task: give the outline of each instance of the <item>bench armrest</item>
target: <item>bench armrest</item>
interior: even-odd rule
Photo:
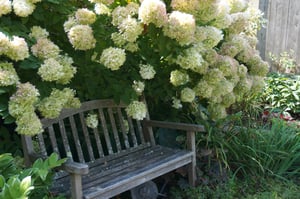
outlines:
[[[75,174],[82,175],[88,174],[89,170],[89,168],[87,164],[74,162],[70,160],[66,161],[68,162],[63,163],[61,167],[59,168],[71,174]]]
[[[158,127],[172,129],[187,131],[192,132],[205,132],[205,130],[204,126],[195,124],[180,123],[172,122],[159,121],[153,120],[144,120],[143,122],[146,127]]]

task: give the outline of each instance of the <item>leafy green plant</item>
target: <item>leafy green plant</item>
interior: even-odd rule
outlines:
[[[38,199],[43,198],[53,198],[49,192],[49,189],[51,185],[53,174],[52,168],[53,169],[61,165],[66,159],[58,159],[58,155],[54,153],[48,158],[44,160],[38,158],[31,167],[26,169],[22,169],[17,163],[16,159],[10,154],[7,153],[0,155],[0,199],[14,199],[18,198],[21,199],[34,198]]]
[[[266,78],[266,85],[261,97],[262,102],[265,104],[265,108],[273,110],[276,109],[280,111],[288,112],[293,113],[299,113],[300,111],[300,76],[289,76],[276,73],[272,74]]]
[[[280,73],[294,74],[299,70],[297,64],[295,60],[294,51],[292,50],[289,52],[282,52],[278,57],[272,53],[269,53],[269,56],[272,62],[275,67],[276,71]]]
[[[227,140],[229,146],[227,154],[229,163],[230,161],[231,170],[242,172],[244,176],[252,175],[253,176],[275,176],[280,178],[298,176],[300,171],[297,165],[300,161],[300,141],[299,130],[298,128],[288,124],[284,121],[277,119],[273,119],[271,127],[269,126],[258,128],[257,129],[241,127],[237,129],[233,127],[231,131],[226,132],[228,133]]]

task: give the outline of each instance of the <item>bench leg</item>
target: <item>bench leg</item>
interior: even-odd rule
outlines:
[[[190,186],[191,186],[195,187],[196,183],[196,158],[193,158],[193,160],[188,166],[188,178]]]
[[[192,151],[193,152],[192,161],[189,165],[188,168],[188,175],[189,183],[191,186],[195,186],[196,184],[196,154],[195,137],[195,132],[192,132],[188,131],[187,134],[187,146],[188,150]]]
[[[71,179],[71,193],[72,199],[81,199],[83,198],[82,187],[82,179],[81,175],[76,174],[72,174],[70,175]]]

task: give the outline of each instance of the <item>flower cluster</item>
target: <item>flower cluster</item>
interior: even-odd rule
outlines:
[[[39,94],[38,90],[31,84],[29,83],[23,83],[25,84],[20,84],[17,86],[17,90],[15,94],[14,94],[10,97],[9,106],[9,112],[16,120],[17,127],[16,131],[20,134],[31,135],[35,135],[42,132],[42,126],[40,121],[35,112],[35,104],[37,103]]]
[[[163,1],[159,0],[144,0],[141,4],[139,8],[138,15],[139,18],[143,23],[148,25],[148,24],[152,23],[156,25],[157,27],[161,27],[165,25],[167,23],[168,19],[166,8],[166,7]]]
[[[156,73],[156,72],[153,66],[152,66],[148,64],[142,64],[138,67],[140,68],[139,72],[142,78],[148,80],[153,79]]]
[[[137,101],[133,101],[127,106],[126,110],[127,114],[134,119],[141,120],[143,120],[146,116],[147,110],[146,105],[142,102]]]
[[[1,87],[6,86],[15,85],[19,82],[19,78],[16,72],[12,63],[4,62],[0,63],[0,85]]]
[[[42,0],[13,0],[12,3],[13,9],[15,14],[20,17],[27,17],[32,14],[36,7],[36,5],[34,5]]]
[[[94,129],[97,128],[97,127],[99,123],[98,117],[97,114],[93,114],[89,113],[85,119],[85,124],[86,122],[87,127]]]
[[[12,10],[12,8],[11,1],[9,0],[0,0],[0,17],[3,15],[9,14]]]
[[[178,70],[175,70],[171,72],[170,77],[170,81],[172,85],[177,86],[183,85],[189,82],[190,80],[189,76],[186,72]]]
[[[124,50],[119,48],[116,48],[110,47],[104,50],[103,51],[100,58],[100,63],[104,65],[105,67],[114,71],[115,70],[119,70],[122,65],[123,65],[126,60],[126,55]]]
[[[38,26],[32,26],[30,36],[36,40],[36,44],[31,47],[32,54],[42,60],[43,60],[43,64],[41,66],[38,70],[38,74],[42,79],[43,81],[47,81],[51,82],[55,81],[61,84],[68,84],[74,76],[76,72],[76,68],[72,66],[73,62],[72,58],[65,55],[60,55],[60,51],[59,47],[55,44],[48,38],[49,34],[46,30]]]
[[[173,11],[169,16],[167,24],[164,28],[163,30],[165,35],[169,37],[177,40],[180,45],[187,45],[193,42],[196,29],[196,24],[193,15],[184,13],[177,11]]]
[[[73,62],[72,58],[71,58],[67,56],[57,56],[59,57],[46,59],[39,69],[38,68],[38,73],[44,81],[56,81],[57,83],[64,84],[68,84],[73,77],[76,72],[76,68],[72,66]]]
[[[195,93],[193,89],[186,87],[188,88],[184,88],[181,92],[181,98],[180,98],[182,102],[193,102],[195,98]]]
[[[5,55],[9,58],[15,61],[18,61],[23,60],[29,57],[29,49],[25,39],[17,36],[13,36],[11,40],[7,37],[4,33],[0,32],[0,55]]]
[[[60,113],[63,108],[78,108],[80,107],[80,103],[79,99],[75,97],[75,91],[69,88],[64,88],[63,90],[53,89],[49,97],[47,97],[40,101],[37,105],[38,109],[42,115],[43,116],[47,118],[53,118],[58,117]]]
[[[96,20],[96,14],[92,11],[89,10],[85,8],[83,8],[77,10],[74,15],[76,16],[71,15],[68,19],[64,24],[64,29],[67,34],[68,38],[74,49],[79,50],[87,50],[95,48],[96,43],[96,39],[94,37],[93,30],[90,25],[94,23]]]
[[[134,81],[132,86],[135,91],[138,95],[141,95],[144,90],[145,86],[145,84],[143,82],[139,81]]]

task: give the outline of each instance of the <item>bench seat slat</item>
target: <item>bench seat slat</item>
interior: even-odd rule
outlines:
[[[179,150],[171,150],[171,149],[159,146],[154,146],[138,151],[127,156],[122,156],[117,159],[112,160],[102,164],[90,164],[90,173],[83,177],[83,188],[84,198],[89,199],[96,197],[97,195],[101,193],[103,198],[108,198],[132,188],[142,183],[150,180],[175,169],[187,164],[191,162],[192,153],[191,152]],[[67,193],[69,184],[68,176],[65,176],[56,181],[56,187],[53,188],[59,191]]]

